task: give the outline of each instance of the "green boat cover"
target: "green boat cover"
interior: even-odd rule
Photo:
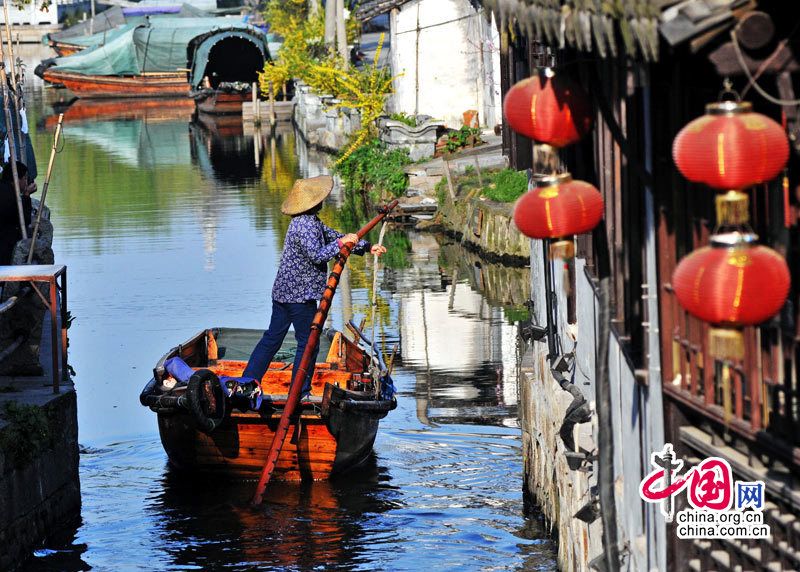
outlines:
[[[135,18],[129,18],[127,23],[115,28],[104,30],[91,35],[79,36],[68,38],[66,42],[73,45],[86,47],[97,46],[106,44],[125,32],[138,25],[146,23],[146,17],[137,17]]]
[[[52,70],[92,75],[134,76],[146,73],[185,71],[191,70],[191,86],[198,86],[202,80],[211,49],[218,42],[229,37],[238,37],[254,44],[268,62],[269,56],[267,35],[258,29],[235,18],[186,18],[152,17],[145,23],[127,25],[108,33],[104,44],[88,48],[70,56],[56,58]]]

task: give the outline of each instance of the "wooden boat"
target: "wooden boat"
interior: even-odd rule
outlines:
[[[252,99],[251,90],[233,90],[213,89],[208,88],[193,91],[192,96],[195,101],[196,107],[199,112],[214,115],[241,115],[243,103]]]
[[[60,57],[70,56],[82,50],[87,46],[72,44],[66,41],[61,41],[50,39],[47,44],[56,52],[56,54]]]
[[[49,83],[62,85],[80,97],[91,98],[120,98],[143,97],[149,98],[160,97],[166,98],[185,97],[189,95],[190,89],[185,72],[150,73],[134,76],[88,75],[53,69],[47,69],[42,73],[42,78]]]
[[[269,56],[267,35],[239,19],[186,17],[182,18],[156,18],[137,23],[129,23],[110,30],[82,38],[60,37],[52,40],[72,47],[87,43],[87,48],[69,56],[42,60],[34,72],[46,82],[66,87],[82,98],[111,97],[187,97],[193,89],[205,85],[213,88],[239,82],[249,86],[258,76]],[[222,98],[219,104],[232,106],[234,114],[241,106],[241,100]]]
[[[165,366],[170,358],[179,357],[199,375],[240,377],[250,351],[260,336],[261,331],[215,328],[206,330],[168,352],[155,366],[154,375],[141,394],[140,401],[156,413],[162,443],[171,464],[176,468],[236,478],[253,479],[258,477],[263,466],[285,403],[291,378],[292,362],[273,362],[260,383],[264,399],[258,410],[227,412],[210,431],[203,414],[190,406],[191,391],[197,391],[197,385],[174,383]],[[321,480],[362,464],[370,456],[380,420],[396,407],[392,382],[388,374],[375,382],[368,375],[368,353],[336,331],[330,334],[328,343],[320,345],[320,355],[327,355],[325,361],[316,365],[311,396],[301,402],[298,415],[292,422],[277,463],[275,478],[288,481]],[[206,389],[199,397],[207,406],[216,400]]]

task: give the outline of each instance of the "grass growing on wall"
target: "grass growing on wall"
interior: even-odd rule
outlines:
[[[465,199],[470,192],[479,191],[481,195],[490,200],[503,203],[510,203],[514,202],[527,191],[528,185],[527,176],[525,172],[508,169],[483,171],[481,178],[477,174],[474,167],[467,166],[463,175],[453,178],[457,197]],[[446,179],[444,178],[436,185],[436,195],[440,205],[447,199],[449,194]]]
[[[43,408],[33,405],[19,404],[15,402],[6,402],[0,412],[0,416],[9,423],[0,433],[0,447],[15,466],[22,467],[26,465],[51,445],[51,439],[50,422]]]
[[[493,182],[485,189],[483,195],[492,200],[499,202],[514,202],[523,194],[527,191],[528,186],[527,175],[525,172],[516,171],[509,169],[504,169],[495,174],[493,178]]]

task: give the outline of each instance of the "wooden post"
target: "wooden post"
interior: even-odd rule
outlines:
[[[9,99],[8,80],[5,65],[5,55],[1,36],[0,39],[0,84],[2,84],[1,91],[3,99],[3,105],[6,122],[6,132],[9,145],[9,153],[19,218],[22,238],[27,239],[28,237],[21,197],[21,191],[19,185],[19,180],[17,170],[16,149],[12,117],[9,107]]]
[[[474,163],[480,186],[483,187],[484,184],[483,181],[481,169],[479,164],[478,155],[474,156]]]
[[[344,69],[347,70],[349,66],[349,56],[347,48],[346,25],[344,15],[344,0],[337,0],[336,9],[336,28],[338,52],[340,57],[342,60]]]
[[[252,97],[253,113],[253,117],[254,125],[258,126],[261,122],[260,115],[260,103],[258,97],[257,87],[257,83],[253,81],[252,86]]]
[[[265,489],[271,478],[288,432],[290,421],[300,400],[300,393],[309,369],[313,372],[314,365],[311,361],[321,334],[321,330],[326,320],[339,279],[354,245],[347,243],[342,246],[330,275],[323,295],[311,326],[311,332],[299,366],[293,374],[286,403],[274,435],[252,502],[256,505],[261,503]],[[385,217],[399,202],[395,199],[385,207],[357,233],[359,239],[363,237]]]
[[[63,112],[59,116],[52,146],[41,197],[40,202],[40,206],[38,210],[35,224],[32,232],[31,243],[26,263],[31,264],[34,252],[36,239],[48,190],[55,159],[57,152],[57,148],[62,129],[63,119]]]
[[[269,94],[268,92],[270,111],[270,124],[273,128],[276,124],[275,101],[273,84],[270,80],[269,85]]]
[[[443,164],[443,168],[447,182],[449,193],[452,199],[455,203],[456,197],[452,180],[452,175],[450,169],[448,158],[447,156],[442,156]]]
[[[335,51],[336,25],[336,12],[337,0],[326,0],[325,7],[325,29],[324,42],[326,47],[331,53]]]

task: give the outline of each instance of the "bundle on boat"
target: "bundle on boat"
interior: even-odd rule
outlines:
[[[171,464],[180,469],[207,472],[237,478],[257,478],[263,466],[287,397],[292,374],[293,353],[279,353],[261,381],[242,377],[249,353],[262,333],[255,330],[213,328],[201,332],[188,341],[170,350],[156,365],[153,377],[140,395],[140,402],[156,413],[162,442]],[[326,360],[316,364],[310,395],[300,403],[278,459],[275,477],[282,480],[320,480],[354,467],[366,460],[372,449],[380,420],[396,407],[393,382],[381,359],[371,359],[365,349],[339,332],[329,331],[320,345],[320,354]]]

